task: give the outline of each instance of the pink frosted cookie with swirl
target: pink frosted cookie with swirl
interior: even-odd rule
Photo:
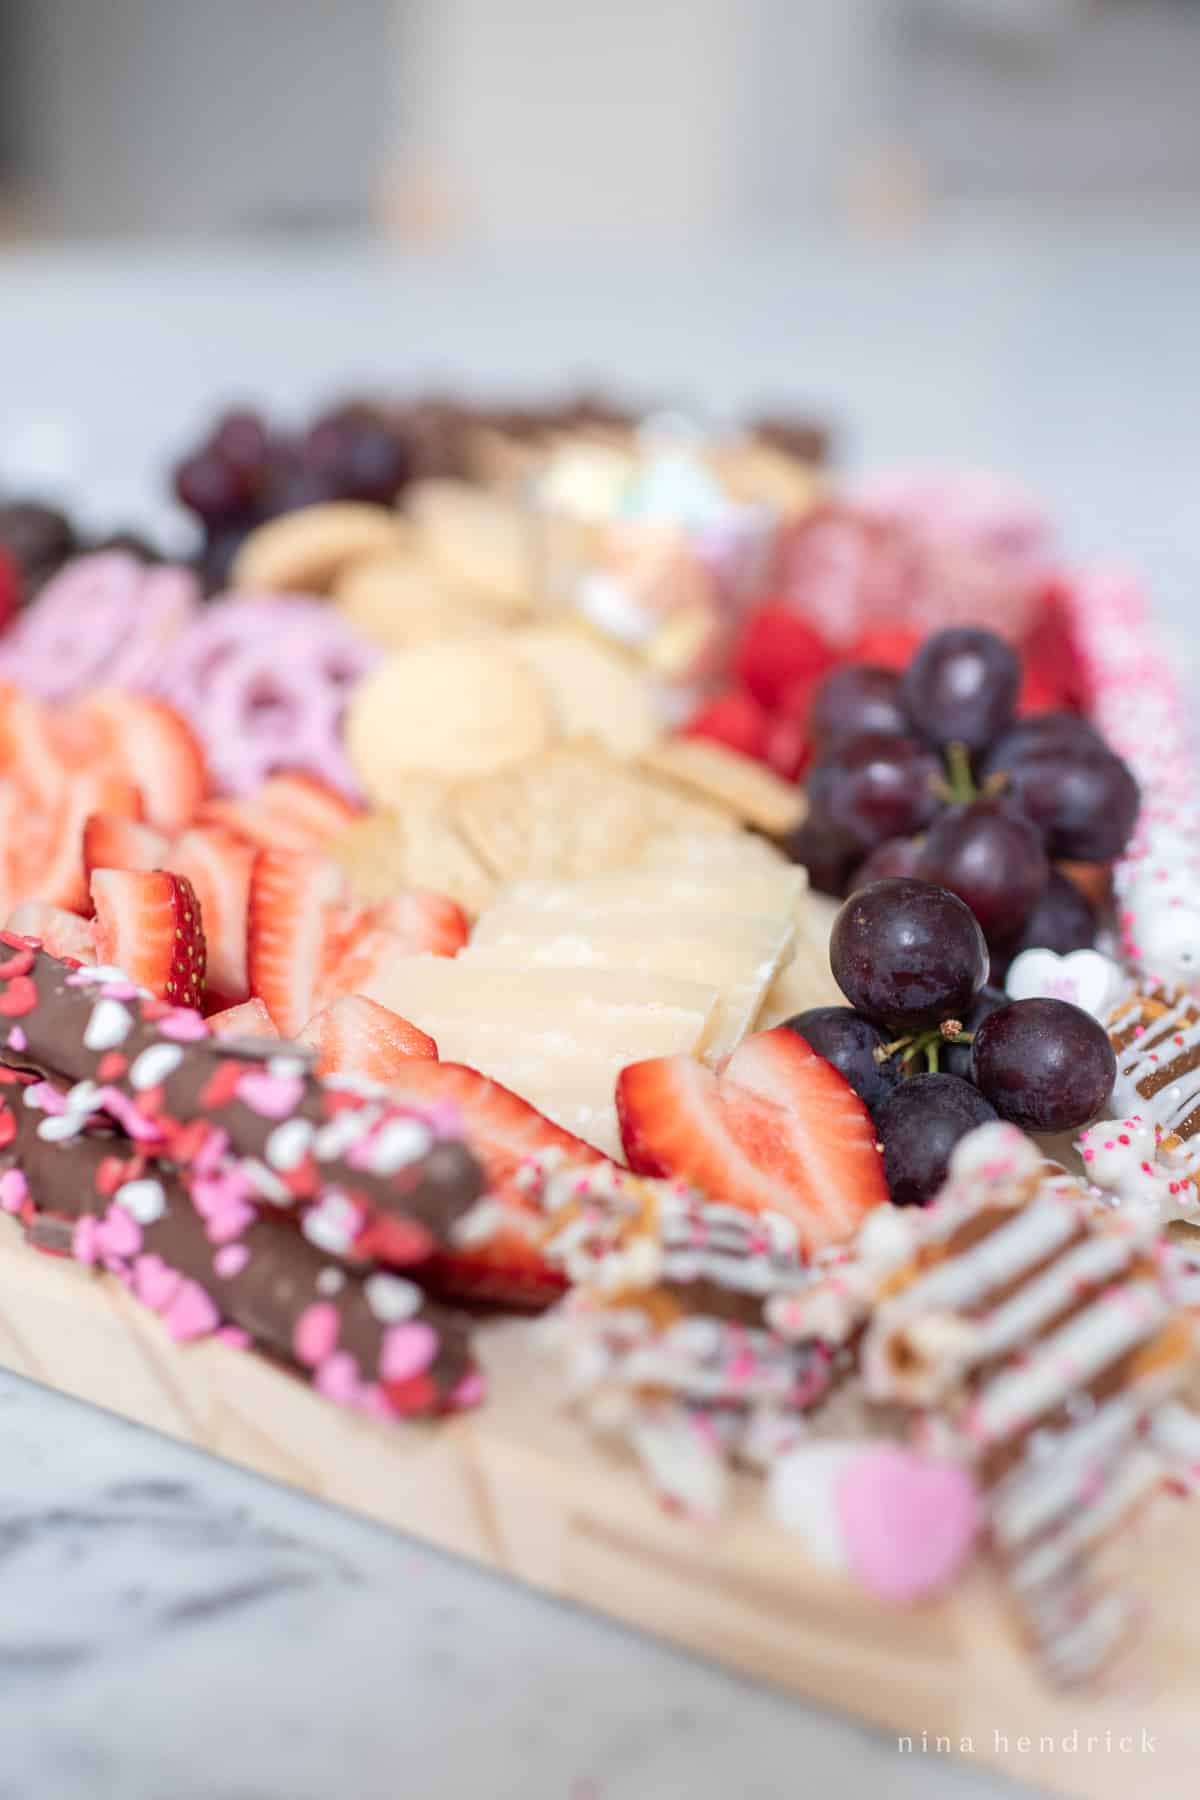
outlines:
[[[200,585],[190,570],[170,565],[149,566],[123,551],[106,551],[80,557],[67,564],[43,589],[5,639],[0,655],[0,676],[50,700],[67,700],[94,686],[142,686],[152,682],[166,652],[199,615]]]

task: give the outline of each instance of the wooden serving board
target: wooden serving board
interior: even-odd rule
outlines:
[[[1195,1794],[1200,1757],[1200,1611],[1181,1586],[1200,1558],[1200,1507],[1162,1503],[1142,1577],[1156,1618],[1135,1671],[1137,1693],[1129,1697],[1064,1697],[1044,1690],[1021,1653],[994,1587],[983,1570],[942,1603],[911,1609],[885,1609],[846,1581],[809,1565],[796,1539],[771,1526],[748,1478],[720,1527],[694,1525],[662,1511],[633,1465],[603,1450],[562,1410],[555,1369],[520,1322],[487,1327],[480,1335],[492,1396],[478,1412],[434,1426],[378,1424],[343,1412],[285,1373],[250,1355],[213,1343],[179,1347],[115,1279],[29,1250],[12,1221],[0,1219],[0,1362],[13,1371],[396,1528],[797,1694],[856,1714],[933,1756],[947,1752],[938,1740],[1035,1785],[1092,1800],[1123,1800],[1139,1784],[1160,1800]]]

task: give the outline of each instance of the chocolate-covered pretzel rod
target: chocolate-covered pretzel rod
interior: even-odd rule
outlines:
[[[236,1330],[240,1340],[284,1358],[324,1396],[379,1416],[413,1416],[470,1404],[479,1395],[464,1319],[430,1302],[415,1284],[389,1271],[349,1272],[331,1262],[285,1218],[242,1208],[204,1217],[189,1193],[198,1175],[149,1158],[124,1136],[93,1127],[66,1140],[43,1136],[40,1126],[61,1116],[61,1095],[43,1081],[0,1088],[0,1204],[24,1219],[29,1240],[38,1248],[70,1256],[119,1276],[138,1299],[158,1313],[171,1336],[181,1341]]]
[[[274,1042],[213,1037],[197,1012],[167,1006],[109,969],[73,967],[18,938],[0,932],[0,1062],[35,1071],[68,1089],[68,1116],[80,1124],[102,1107],[148,1155],[165,1156],[186,1168],[217,1144],[237,1157],[256,1197],[283,1208],[323,1201],[309,1229],[324,1250],[351,1256],[359,1238],[368,1237],[378,1257],[401,1264],[424,1260],[481,1193],[482,1174],[469,1150],[442,1116],[398,1104],[383,1094],[318,1079],[303,1049]]]

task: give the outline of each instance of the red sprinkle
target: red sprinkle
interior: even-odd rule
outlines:
[[[97,1079],[102,1083],[116,1082],[128,1069],[128,1060],[120,1051],[110,1050],[103,1054],[97,1068]]]
[[[0,1148],[6,1147],[13,1141],[16,1135],[17,1127],[15,1116],[6,1106],[0,1113]]]
[[[198,1106],[205,1111],[216,1111],[235,1099],[238,1085],[242,1076],[252,1065],[232,1059],[221,1063],[198,1096]]]
[[[17,1017],[29,1014],[36,1008],[38,997],[35,983],[25,974],[19,974],[10,980],[4,992],[0,994],[0,1015],[7,1017]]]
[[[14,955],[0,962],[0,980],[7,980],[28,974],[34,968],[35,958],[33,950],[29,948],[23,948],[16,951]]]

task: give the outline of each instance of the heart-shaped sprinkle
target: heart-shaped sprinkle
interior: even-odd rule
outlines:
[[[390,1327],[385,1333],[380,1360],[380,1374],[386,1382],[403,1382],[424,1372],[434,1360],[438,1347],[438,1338],[431,1326],[422,1321],[412,1321]]]
[[[970,1472],[954,1464],[933,1462],[898,1447],[886,1446],[867,1451],[850,1461],[835,1480],[835,1502],[850,1571],[870,1591],[883,1600],[904,1603],[933,1593],[948,1584],[969,1559],[981,1527],[982,1512],[977,1489]]]
[[[421,1308],[424,1297],[421,1290],[414,1282],[379,1270],[367,1278],[364,1284],[364,1295],[373,1315],[383,1323],[394,1324],[412,1318]]]
[[[1013,1000],[1042,997],[1059,999],[1073,1004],[1101,1020],[1106,1018],[1119,998],[1125,985],[1125,979],[1118,965],[1098,951],[1083,949],[1061,956],[1051,950],[1036,948],[1021,952],[1014,960],[1008,972],[1005,989]]]
[[[117,1203],[141,1225],[149,1225],[162,1218],[166,1211],[166,1197],[161,1183],[153,1178],[144,1178],[124,1183],[117,1191],[114,1197]]]

